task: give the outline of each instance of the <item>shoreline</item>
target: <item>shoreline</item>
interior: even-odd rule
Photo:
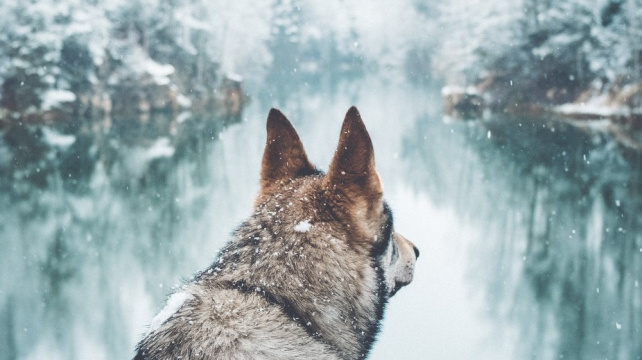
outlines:
[[[473,121],[487,118],[498,115],[507,115],[531,118],[539,118],[563,122],[580,129],[603,132],[611,135],[618,144],[635,152],[642,153],[642,107],[634,108],[620,101],[615,101],[617,97],[602,96],[585,97],[579,101],[557,105],[526,102],[503,107],[499,111],[491,108],[490,104],[497,103],[492,94],[473,86],[466,87],[446,86],[442,88],[443,113],[447,117],[464,121]],[[637,94],[629,94],[628,99]],[[642,86],[635,88],[641,90]]]

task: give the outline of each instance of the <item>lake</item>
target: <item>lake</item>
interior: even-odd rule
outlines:
[[[642,156],[620,146],[603,132],[588,127],[580,128],[557,120],[491,116],[467,122],[443,117],[439,85],[418,85],[366,76],[344,82],[249,88],[252,99],[239,122],[224,124],[211,119],[154,117],[146,120],[116,119],[80,125],[76,137],[55,131],[19,128],[0,141],[0,359],[109,359],[130,357],[153,316],[165,305],[166,296],[184,280],[210,264],[233,230],[250,212],[258,187],[260,164],[265,139],[265,121],[270,107],[278,106],[296,127],[312,162],[325,171],[334,152],[345,112],[352,104],[358,107],[374,143],[377,168],[384,185],[384,193],[395,214],[395,228],[420,249],[414,281],[391,299],[371,359],[642,359],[642,351],[642,203]]]

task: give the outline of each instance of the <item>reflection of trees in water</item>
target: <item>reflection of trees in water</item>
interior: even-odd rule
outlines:
[[[14,308],[15,310],[14,299],[8,296],[5,302],[0,309],[0,324],[4,324],[0,329],[0,349],[2,349],[3,356],[8,360],[13,360],[17,358],[17,352],[15,340],[13,335],[15,331]]]
[[[341,85],[364,76],[366,63],[354,44],[358,44],[359,36],[353,24],[348,25],[350,28],[349,35],[341,40],[335,29],[323,29],[327,34],[321,37],[310,36],[310,26],[305,24],[306,11],[304,2],[298,0],[292,1],[284,1],[276,0],[272,6],[273,14],[270,24],[270,37],[266,43],[273,58],[266,75],[264,101],[268,99],[279,104],[285,104],[299,92],[314,91],[319,92],[319,88],[329,88],[334,91]],[[317,29],[312,25],[313,32]]]
[[[413,171],[415,186],[425,190],[437,203],[452,204],[459,213],[480,227],[485,236],[477,246],[486,249],[483,258],[473,259],[475,269],[487,269],[490,274],[487,291],[489,302],[499,317],[505,314],[519,324],[525,338],[523,350],[533,359],[559,358],[572,359],[600,358],[619,359],[636,359],[642,356],[642,258],[642,207],[641,154],[618,148],[606,135],[581,131],[564,123],[532,120],[503,119],[473,124],[456,123],[444,125],[427,116],[417,119],[415,128],[405,138],[405,156],[412,159],[413,166],[423,166],[422,172]]]
[[[186,119],[180,122],[171,117],[153,116],[144,121],[137,119],[115,119],[105,123],[59,127],[58,132],[75,136],[73,143],[61,144],[48,140],[44,127],[16,126],[2,134],[1,149],[11,159],[0,163],[0,246],[3,250],[2,273],[13,275],[0,277],[0,321],[0,353],[19,358],[30,356],[41,341],[54,345],[61,358],[83,358],[77,347],[79,333],[101,334],[107,354],[129,354],[130,335],[122,328],[131,314],[131,307],[142,300],[121,287],[127,284],[113,274],[135,278],[142,273],[146,274],[139,283],[145,287],[144,292],[160,298],[170,290],[159,285],[181,265],[182,246],[177,244],[202,212],[205,192],[195,191],[210,185],[212,166],[206,166],[211,146],[224,126],[218,119]]]

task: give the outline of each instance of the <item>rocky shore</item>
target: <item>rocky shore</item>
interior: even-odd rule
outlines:
[[[469,120],[483,119],[496,114],[543,119],[547,121],[560,121],[582,129],[609,133],[623,148],[642,153],[642,107],[638,103],[642,97],[642,84],[613,84],[606,86],[593,85],[568,102],[560,103],[560,95],[554,90],[549,91],[550,97],[541,101],[520,102],[515,100],[521,97],[510,92],[510,82],[508,87],[490,86],[488,81],[476,85],[467,87],[447,86],[442,89],[443,109],[445,116],[456,119]]]

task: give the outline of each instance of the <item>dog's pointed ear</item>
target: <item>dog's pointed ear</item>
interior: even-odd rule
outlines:
[[[262,160],[261,177],[260,183],[261,191],[261,195],[265,195],[269,194],[272,187],[281,183],[299,176],[309,175],[315,172],[315,168],[309,161],[299,137],[296,131],[288,119],[278,109],[271,109],[268,116],[267,123],[267,137],[266,144]]]
[[[335,201],[349,207],[346,211],[365,233],[362,234],[369,237],[376,235],[379,229],[378,225],[368,226],[368,219],[376,219],[383,212],[383,189],[378,175],[375,169],[374,151],[371,139],[357,109],[353,106],[348,111],[342,126],[338,146],[330,165],[326,179],[326,187],[331,193]]]

